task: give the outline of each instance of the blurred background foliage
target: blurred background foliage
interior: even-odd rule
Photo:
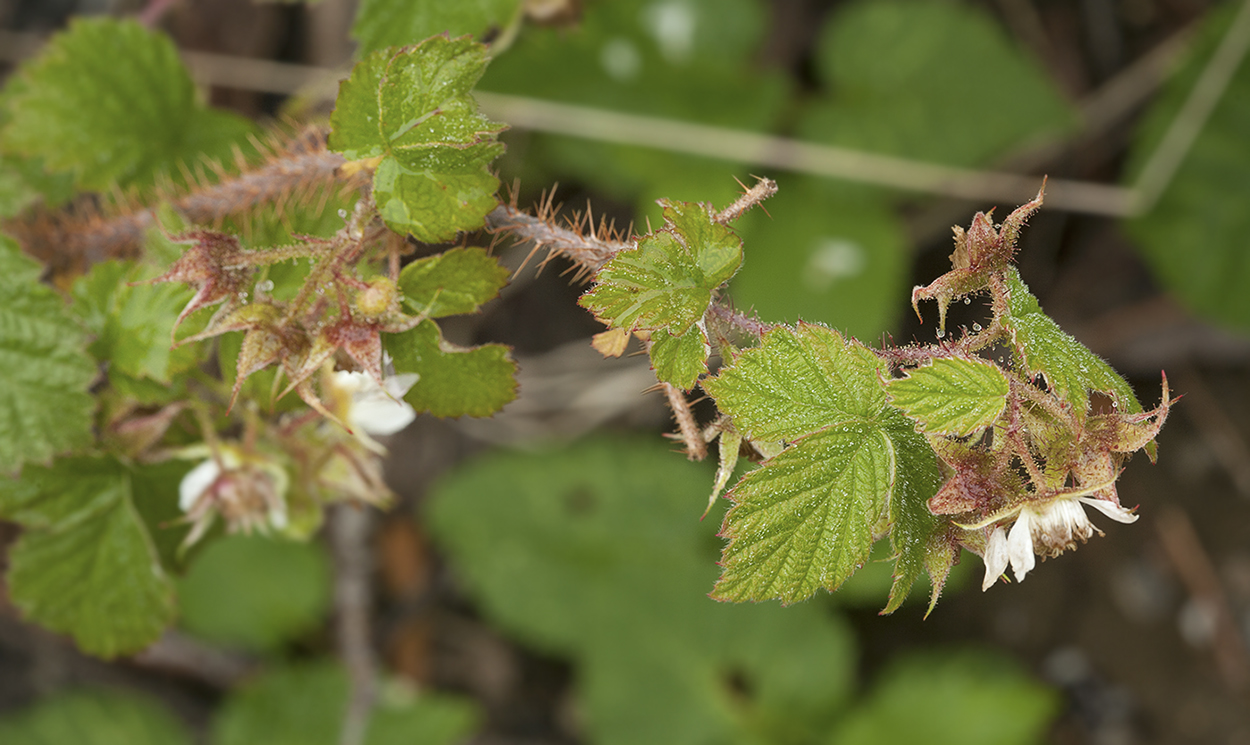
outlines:
[[[1040,604],[1065,592],[1039,579],[966,601],[961,589],[979,561],[958,566],[946,593],[958,596],[918,628],[917,601],[898,612],[911,620],[873,617],[889,584],[888,564],[872,563],[837,595],[783,608],[716,604],[705,596],[716,574],[718,510],[699,522],[711,470],[686,463],[662,445],[663,414],[633,402],[644,385],[629,377],[615,398],[595,397],[585,421],[611,421],[615,434],[580,437],[592,425],[526,428],[507,415],[569,379],[536,359],[518,401],[492,425],[422,422],[396,441],[390,475],[404,500],[377,532],[379,645],[392,677],[384,685],[366,743],[976,743],[1187,741],[1183,717],[1140,712],[1137,725],[1112,685],[1053,648],[1066,621]],[[165,26],[181,47],[330,66],[347,63],[349,21],[357,55],[442,32],[474,34],[500,49],[479,89],[489,93],[777,136],[962,169],[1012,169],[1135,186],[1212,60],[1243,4],[1086,0],[326,0],[297,4],[111,3],[109,10],[165,12]],[[186,558],[178,581],[182,630],[119,673],[47,650],[60,642],[0,623],[0,663],[7,654],[33,679],[0,685],[0,743],[337,743],[349,683],[331,648],[333,559],[321,545],[221,537]],[[552,185],[622,226],[658,221],[656,198],[728,204],[755,173],[780,183],[780,195],[735,225],[747,246],[729,296],[767,321],[823,321],[874,344],[882,335],[919,333],[907,315],[908,287],[940,270],[949,246],[944,228],[993,205],[811,175],[765,170],[749,162],[578,136],[515,128],[499,166],[505,184],[517,180],[522,204]],[[105,58],[94,66],[102,82],[59,100],[53,91],[76,71],[54,64],[9,80],[0,111],[0,215],[13,216],[37,199],[61,205],[75,187],[144,186],[179,161],[224,151],[256,129],[236,114],[204,105],[165,37],[144,35],[165,77],[159,109],[129,109],[116,92],[148,85]],[[1119,224],[1150,274],[1124,270],[1151,294],[1160,290],[1220,329],[1250,329],[1250,71],[1236,58],[1226,90],[1156,204]],[[516,344],[524,353],[557,350],[595,327],[575,309],[563,279],[519,277],[518,289],[458,334]],[[1039,217],[1037,248],[1021,260],[1043,288],[1062,290],[1062,256],[1083,270],[1079,309],[1116,310],[1123,288],[1071,247],[1090,231],[1069,218]],[[1127,72],[1159,46],[1179,47],[1126,114],[1094,132],[1089,96],[1130,77]],[[253,246],[336,229],[337,204],[254,221],[246,238]],[[17,32],[58,28],[71,13],[98,10],[100,3],[0,2],[0,21]],[[318,110],[317,93],[249,98],[213,88],[211,101],[259,117]],[[22,101],[97,113],[64,134],[77,148],[47,148],[38,108]],[[1061,574],[1050,575],[1108,602],[1081,572],[1088,553],[1103,572],[1155,564],[1128,557],[1119,565],[1090,546]],[[1244,713],[1210,714],[1191,742],[1250,738]],[[1026,662],[973,640],[1012,640]],[[607,380],[618,371],[597,359],[583,378]],[[1154,689],[1137,690],[1141,707],[1168,700]],[[1038,605],[1002,600],[1008,593],[1037,593]],[[187,123],[182,139],[164,136],[172,120]],[[1047,633],[1029,630],[1028,617],[1050,619]],[[1135,374],[1155,363],[1118,357]],[[1219,337],[1224,349],[1245,347],[1241,336]],[[51,654],[62,673],[39,673]],[[238,344],[222,343],[226,370]],[[104,133],[111,157],[92,144]]]

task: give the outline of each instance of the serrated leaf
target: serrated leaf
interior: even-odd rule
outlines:
[[[482,117],[470,92],[489,62],[485,47],[466,37],[455,39],[437,35],[410,48],[377,51],[358,63],[350,78],[342,83],[331,122],[330,148],[353,160],[380,158],[374,177],[374,196],[383,219],[397,232],[410,232],[421,241],[440,242],[455,236],[457,232],[480,227],[486,213],[497,204],[494,195],[499,183],[486,166],[504,150],[494,139],[504,126]]]
[[[40,265],[21,254],[16,244],[0,233],[0,353],[0,471],[0,475],[17,470],[25,461],[46,461],[55,454],[90,445],[92,438],[92,416],[95,403],[87,391],[98,370],[85,348],[86,339],[57,294],[39,282]]]
[[[1075,339],[1066,333],[1045,313],[1013,267],[1007,275],[1007,286],[1010,294],[1009,313],[1001,319],[1014,336],[1016,345],[1023,355],[1022,364],[1029,375],[1044,374],[1047,385],[1072,404],[1079,416],[1084,417],[1089,405],[1089,392],[1093,390],[1109,394],[1122,413],[1139,413],[1142,408],[1130,385],[1104,361]]]
[[[586,715],[587,739],[605,745],[650,745],[654,743],[714,742],[730,744],[819,742],[851,690],[855,651],[845,623],[826,608],[720,604],[704,594],[716,574],[714,520],[697,521],[704,500],[691,497],[706,490],[710,469],[677,459],[658,442],[617,439],[589,439],[565,450],[537,454],[496,453],[463,465],[438,485],[428,504],[429,524],[456,564],[483,612],[497,624],[526,643],[575,660],[578,701]],[[728,674],[743,683],[732,692],[723,684]]]
[[[420,377],[403,398],[418,412],[425,411],[440,417],[458,417],[464,415],[479,417],[490,416],[516,397],[515,366],[505,345],[490,344],[472,348],[460,348],[445,341],[438,326],[432,321],[427,320],[408,332],[384,336],[385,348],[393,357],[396,373],[417,373]]]
[[[640,239],[636,248],[619,252],[596,275],[596,286],[581,298],[580,303],[602,320],[617,328],[653,330],[665,328],[675,336],[683,335],[704,315],[715,289],[730,279],[742,261],[742,243],[730,229],[713,221],[706,205],[663,200],[665,227]]]
[[[26,745],[186,745],[194,742],[180,721],[169,711],[143,697],[111,691],[83,691],[55,695],[23,710],[6,714],[0,721],[0,742]]]
[[[388,47],[412,44],[438,34],[447,34],[453,37],[469,34],[481,37],[489,31],[498,30],[509,22],[517,12],[521,0],[459,0],[455,2],[415,2],[411,0],[363,0],[359,6],[351,35],[360,43],[360,53],[365,54]]]
[[[688,391],[696,384],[699,375],[707,371],[707,358],[709,350],[703,330],[696,326],[680,336],[674,337],[665,328],[652,332],[650,356],[657,378],[664,382],[670,383]]]
[[[931,364],[908,371],[906,377],[889,381],[887,388],[892,404],[920,423],[923,430],[928,434],[966,437],[993,424],[1005,408],[1009,386],[1006,377],[998,367],[984,360],[943,358],[934,360]]]
[[[285,642],[316,627],[323,619],[329,607],[330,581],[329,560],[318,544],[275,540],[258,536],[229,536],[209,544],[197,557],[177,585],[183,624],[193,634],[210,641],[258,652],[275,651]]]
[[[1246,333],[1250,328],[1250,264],[1247,260],[1245,236],[1250,233],[1250,215],[1244,207],[1250,200],[1250,187],[1244,175],[1250,170],[1250,141],[1243,135],[1250,127],[1250,65],[1239,65],[1170,181],[1148,213],[1128,221],[1126,226],[1158,280],[1198,314]],[[1208,67],[1240,6],[1211,7],[1169,82],[1143,118],[1134,137],[1127,183],[1135,183],[1154,156],[1181,108]]]
[[[440,318],[445,316],[472,313],[482,304],[494,298],[507,283],[510,272],[482,248],[454,248],[445,252],[417,260],[409,264],[401,271],[398,284],[410,312],[423,314],[430,318]]]
[[[313,663],[277,669],[251,681],[233,693],[216,715],[212,725],[211,745],[334,745],[340,741],[343,717],[348,705],[349,685],[346,673],[337,664]],[[461,740],[471,733],[478,718],[477,707],[470,702],[456,697],[423,692],[416,699],[388,701],[384,694],[371,715],[363,745],[398,745],[412,743],[423,745],[450,745]]]
[[[13,152],[42,157],[49,169],[74,171],[81,188],[101,190],[113,185],[147,184],[157,173],[201,156],[222,157],[230,155],[230,148],[253,130],[252,124],[235,115],[206,108],[196,98],[195,87],[171,41],[136,22],[101,18],[71,20],[70,28],[52,39],[40,54],[22,67],[8,101],[11,120],[0,132],[0,141]]]
[[[891,552],[895,563],[888,602],[881,612],[885,614],[891,613],[901,605],[923,569],[929,573],[931,581],[929,613],[935,606],[952,566],[957,559],[957,549],[944,540],[941,521],[928,509],[928,501],[937,491],[943,482],[937,456],[924,438],[916,432],[912,422],[895,409],[888,408],[883,411],[881,422],[886,435],[892,443],[895,460],[895,480],[891,487],[888,509]]]
[[[714,397],[720,410],[732,416],[736,428],[750,439],[763,441],[794,440],[835,423],[859,418],[872,419],[887,404],[882,378],[885,368],[871,351],[855,340],[846,340],[834,330],[811,324],[801,324],[794,328],[782,327],[765,334],[760,347],[743,351],[715,377],[702,382],[704,389]]]
[[[11,600],[32,620],[55,631],[71,634],[84,651],[107,658],[137,651],[156,640],[175,612],[172,585],[164,572],[151,539],[134,505],[131,472],[115,459],[101,457],[57,460],[51,467],[28,467],[20,480],[0,482],[0,514],[29,528],[10,551],[8,581]]]
[[[133,378],[146,378],[162,383],[170,383],[174,375],[187,371],[198,364],[202,348],[194,343],[173,349],[173,331],[177,317],[195,292],[181,283],[135,284],[156,275],[150,268],[134,262],[113,260],[99,263],[76,281],[73,290],[75,302],[72,310],[95,337],[89,348],[98,360]],[[180,336],[185,337],[199,332],[208,317],[204,315],[180,327]]]

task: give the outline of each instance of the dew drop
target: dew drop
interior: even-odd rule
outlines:
[[[965,305],[969,305],[971,301],[971,299],[966,297],[967,298],[964,298],[963,302]]]
[[[256,289],[258,293],[266,293],[272,291],[275,286],[273,280],[265,280],[257,284]]]
[[[982,326],[978,323],[974,323],[973,326],[974,332],[979,332],[982,330]]]
[[[345,209],[340,208],[337,213],[341,219],[346,219],[348,214]]]
[[[936,333],[937,338],[942,339],[940,338],[944,338],[945,334],[945,333],[944,329],[938,329]]]

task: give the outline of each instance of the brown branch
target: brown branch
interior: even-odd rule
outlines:
[[[350,696],[339,740],[340,745],[363,745],[376,697],[377,662],[371,638],[370,613],[373,600],[371,578],[373,568],[368,539],[371,531],[373,514],[367,506],[354,504],[338,505],[331,513],[330,522],[331,539],[336,565],[334,599],[337,618],[336,638],[339,654],[347,670],[350,683]]]
[[[686,448],[686,453],[689,460],[703,460],[707,455],[706,445],[684,392],[670,383],[662,382],[661,386],[678,425],[680,436]]]
[[[551,255],[564,256],[574,263],[582,274],[594,275],[617,253],[635,247],[635,242],[622,240],[612,235],[602,235],[602,231],[584,231],[577,222],[571,227],[562,227],[556,224],[548,203],[539,209],[540,216],[530,215],[514,206],[502,204],[487,215],[487,228],[493,232],[510,234],[520,242],[533,242],[535,250],[547,249]]]

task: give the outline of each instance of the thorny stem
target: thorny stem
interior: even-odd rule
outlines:
[[[662,382],[661,385],[678,426],[682,440],[686,447],[688,460],[696,461],[702,461],[707,455],[706,443],[699,428],[684,392],[670,383]]]

